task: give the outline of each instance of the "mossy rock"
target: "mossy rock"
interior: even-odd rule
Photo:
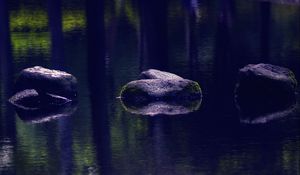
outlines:
[[[190,112],[198,109],[201,103],[202,92],[200,87],[197,82],[186,79],[174,74],[167,72],[157,70],[153,69],[148,69],[150,70],[145,71],[140,74],[140,80],[132,81],[125,85],[122,89],[120,95],[124,107],[127,111],[138,114],[151,115],[156,115],[160,114],[171,115],[182,114]]]
[[[138,103],[143,104],[152,101],[186,101],[193,100],[201,98],[201,89],[198,83],[190,80],[184,79],[172,79],[174,80],[169,79],[165,80],[159,79],[146,79],[144,80],[138,80],[130,82],[123,87],[120,95],[123,100],[129,101],[133,103]]]

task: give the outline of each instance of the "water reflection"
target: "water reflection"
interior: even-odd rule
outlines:
[[[88,70],[88,79],[90,95],[92,122],[93,134],[92,132],[93,141],[96,149],[97,167],[89,167],[89,173],[93,174],[98,171],[99,174],[112,174],[111,165],[111,151],[110,136],[109,119],[107,101],[107,78],[105,54],[106,54],[105,41],[104,13],[104,2],[101,0],[88,0],[86,5],[87,15],[87,36],[88,46],[87,60]]]
[[[0,172],[6,174],[86,174],[90,173],[101,174],[241,174],[247,172],[251,174],[299,174],[299,109],[289,117],[262,125],[244,125],[239,123],[237,111],[234,106],[233,91],[237,69],[247,64],[265,61],[290,68],[300,77],[299,61],[300,49],[299,6],[268,1],[207,0],[201,1],[194,0],[186,1],[177,0],[155,1],[150,2],[133,0],[115,1],[98,1],[94,0],[80,1],[24,1],[12,0],[10,15],[0,15],[0,46],[1,65],[0,94],[1,98],[0,139],[0,153],[3,158],[0,162]],[[14,115],[13,110],[6,105],[6,100],[10,95],[14,76],[19,70],[36,64],[51,68],[56,67],[74,73],[79,81],[79,104],[74,116],[37,124],[27,124]],[[203,103],[200,110],[182,117],[151,118],[135,117],[124,110],[116,98],[123,84],[135,79],[141,71],[150,67],[166,70],[199,82],[204,92]],[[6,0],[0,2],[0,13],[7,12]],[[2,38],[7,36],[10,27],[11,44]]]
[[[62,10],[61,8],[62,4],[60,0],[48,0],[48,10],[49,24],[51,40],[51,60],[53,68],[54,69],[62,70],[65,66],[64,58],[63,37],[62,17]]]
[[[154,0],[150,1],[140,1],[139,7],[141,19],[140,26],[140,32],[141,32],[139,40],[140,56],[140,66],[141,70],[143,70],[151,68],[155,68],[161,70],[168,70],[168,55],[167,26],[167,14],[168,0]]]
[[[270,39],[270,32],[271,14],[271,3],[269,2],[260,2],[260,7],[261,21],[260,26],[261,24],[261,30],[260,35],[261,41],[260,46],[262,62],[267,62],[269,61],[270,53],[270,43],[269,45]]]
[[[199,54],[197,39],[198,34],[197,29],[197,22],[200,16],[200,12],[198,4],[199,4],[197,0],[192,0],[188,1],[183,1],[183,5],[184,5],[186,9],[185,12],[185,24],[186,52],[186,57],[189,61],[189,68],[191,77],[194,79],[197,68],[199,65],[198,58]]]
[[[16,128],[13,109],[9,105],[7,101],[9,97],[13,92],[13,86],[12,88],[13,80],[13,65],[11,51],[11,42],[9,24],[8,1],[4,0],[0,2],[0,91],[1,89],[0,96],[0,140],[0,149],[1,159],[0,172],[9,173],[13,173],[15,169],[12,169],[14,162],[14,144],[16,141]]]
[[[187,114],[198,110],[201,104],[202,99],[198,100],[196,100],[186,103],[177,103],[165,101],[150,102],[142,106],[139,105],[141,104],[131,104],[121,100],[122,105],[126,111],[127,111],[134,114],[143,115],[153,116],[160,115],[174,115]]]

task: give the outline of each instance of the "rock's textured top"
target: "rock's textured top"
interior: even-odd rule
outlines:
[[[39,66],[34,66],[36,67],[29,68],[22,70],[18,77],[16,81],[16,91],[21,91],[25,89],[34,89],[40,93],[38,94],[48,93],[58,95],[64,97],[70,98],[71,99],[76,97],[77,95],[77,79],[72,75],[68,73],[62,71],[56,70],[52,70],[44,68]]]
[[[291,70],[287,68],[269,64],[259,63],[261,64],[250,64],[241,69],[240,70],[239,75],[242,79],[244,75],[245,76],[254,76],[267,79],[289,83],[292,86],[290,87],[296,88],[297,84],[297,81],[294,74]]]
[[[74,78],[76,77],[74,77],[70,74],[63,71],[57,70],[53,70],[49,69],[39,66],[34,66],[36,67],[27,68],[22,71],[21,74],[26,73],[28,76],[31,72],[31,75],[38,76],[43,76],[47,75],[52,77],[55,78],[59,78],[63,76],[63,77],[72,79]]]
[[[163,71],[161,71],[154,69],[150,69],[146,71],[143,71],[140,75],[140,79],[165,79],[163,80],[170,79],[183,79],[183,78],[175,74]]]

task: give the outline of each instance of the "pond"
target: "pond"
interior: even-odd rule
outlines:
[[[173,174],[222,174],[293,175],[300,174],[300,109],[285,117],[263,124],[241,124],[234,99],[234,89],[239,68],[251,63],[269,63],[286,67],[292,70],[300,82],[300,5],[298,1],[218,0],[108,0],[104,1],[56,0],[51,1],[33,0],[1,0],[0,7],[0,174],[131,174]],[[36,65],[67,71],[78,78],[78,104],[72,108],[76,111],[70,116],[65,116],[51,120],[30,121],[21,119],[7,100],[13,93],[15,79],[21,70]],[[139,76],[140,72],[150,68],[164,70],[198,82],[202,88],[203,96],[200,108],[196,111],[187,114],[171,116],[146,116],[133,114],[125,110],[118,97],[123,85]]]

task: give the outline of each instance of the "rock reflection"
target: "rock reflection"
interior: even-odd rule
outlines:
[[[157,101],[151,102],[142,106],[140,104],[136,104],[130,103],[125,100],[120,100],[122,105],[125,110],[129,112],[134,114],[151,116],[162,115],[177,115],[186,114],[190,113],[199,109],[201,105],[202,100],[200,97],[200,99],[184,103],[177,102],[161,101]]]
[[[296,110],[297,109],[297,105],[292,105],[292,106],[282,110],[275,110],[264,113],[256,113],[248,114],[244,112],[242,108],[241,108],[237,105],[239,109],[240,115],[240,121],[241,123],[254,124],[261,124],[269,122],[273,120],[274,120],[286,117],[293,114]]]
[[[4,139],[0,140],[0,158],[1,156],[0,163],[0,173],[1,171],[1,170],[11,166],[13,162],[13,146],[11,145],[11,141],[8,139]]]
[[[71,102],[73,103],[67,103],[63,105],[59,106],[49,106],[40,108],[36,108],[26,109],[16,106],[15,105],[16,111],[16,112],[22,121],[29,123],[42,123],[61,118],[70,116],[75,112],[77,108],[77,103],[75,102]]]

